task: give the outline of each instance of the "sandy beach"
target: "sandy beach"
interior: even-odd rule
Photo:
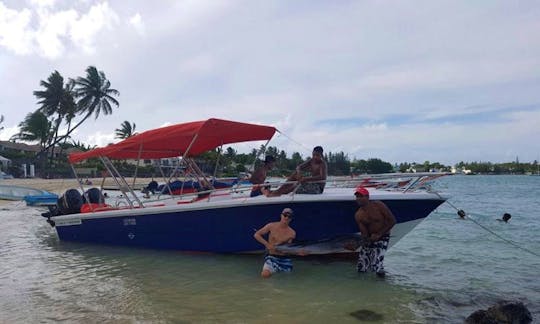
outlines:
[[[31,178],[25,178],[23,179],[5,179],[0,182],[3,185],[10,185],[35,188],[44,190],[61,195],[68,189],[75,188],[79,189],[80,187],[76,179],[53,179]],[[111,178],[91,178],[87,180],[90,180],[93,186],[98,187],[104,186],[107,187],[116,187],[116,185]],[[152,180],[145,178],[137,178],[135,182],[135,188],[147,185]],[[0,199],[0,205],[12,202],[12,201]],[[126,178],[129,184],[133,184],[133,178]],[[86,188],[89,185],[85,185]]]

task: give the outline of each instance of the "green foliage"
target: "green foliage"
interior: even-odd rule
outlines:
[[[94,113],[96,120],[101,113],[107,115],[112,113],[112,105],[119,106],[118,102],[114,97],[119,95],[118,91],[110,88],[111,83],[106,77],[104,71],[98,71],[94,66],[89,66],[86,70],[86,77],[79,77],[75,79],[71,79],[66,83],[58,71],[54,71],[46,81],[41,81],[40,85],[45,89],[34,91],[34,94],[38,99],[39,108],[37,109],[50,119],[52,129],[50,138],[44,151],[51,149],[51,158],[53,155],[54,147],[62,141],[66,141],[72,132],[81,125],[90,116]],[[67,127],[67,134],[60,135],[58,132],[63,121]],[[72,121],[77,116],[84,116],[75,126],[71,127]]]
[[[123,139],[129,138],[135,134],[136,125],[135,123],[131,123],[127,120],[122,123],[120,128],[115,129],[115,132],[116,138]]]
[[[349,175],[351,168],[351,163],[347,155],[344,154],[344,152],[335,153],[329,152],[325,157],[328,164],[328,173],[334,175],[338,176],[343,175]]]
[[[391,164],[376,158],[371,158],[367,160],[354,160],[351,165],[353,174],[367,174],[388,173],[393,172],[393,168]]]
[[[86,70],[86,77],[79,77],[73,81],[75,85],[74,91],[75,95],[78,100],[77,104],[78,106],[79,112],[87,113],[85,119],[94,113],[96,120],[101,113],[107,115],[112,113],[112,108],[111,103],[119,107],[119,103],[115,98],[115,96],[119,96],[119,91],[110,88],[111,83],[106,77],[104,71],[98,71],[96,67],[90,65]]]
[[[496,164],[489,162],[472,162],[468,163],[462,161],[456,165],[456,169],[460,170],[464,169],[469,170],[473,173],[478,174],[517,174],[534,173],[538,172],[538,163],[536,160],[532,163],[520,163],[517,158],[516,161],[512,162],[500,163]]]
[[[50,158],[49,165],[41,164],[41,170],[50,167],[50,172],[60,171],[63,155],[62,150],[69,148],[70,144],[66,142],[72,132],[84,122],[93,113],[97,119],[100,113],[107,115],[112,113],[112,105],[119,106],[118,102],[114,97],[119,95],[118,91],[112,88],[103,71],[98,71],[94,66],[89,66],[86,70],[86,78],[80,77],[64,82],[64,78],[58,71],[54,71],[46,80],[39,81],[42,89],[32,92],[38,100],[39,108],[34,112],[27,115],[19,125],[21,131],[11,139],[29,142],[37,142],[41,145],[42,149],[34,159],[46,164],[41,158],[42,153],[49,153]],[[84,116],[75,126],[71,128],[72,120],[79,115]],[[62,124],[68,127],[66,134],[60,135],[59,131]],[[83,151],[90,149],[82,144],[77,147]],[[132,130],[128,134],[133,134],[136,124],[130,125]],[[54,152],[56,147],[60,147],[59,155]],[[1,116],[0,123],[4,122]],[[62,158],[56,157],[58,155]]]
[[[42,148],[50,141],[52,133],[51,132],[51,124],[46,115],[38,110],[32,113],[27,114],[23,122],[19,123],[20,132],[10,138],[13,140],[18,140],[32,142],[38,142]]]

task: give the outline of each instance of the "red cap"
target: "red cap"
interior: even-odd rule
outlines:
[[[361,186],[357,186],[355,190],[355,195],[360,195],[369,197],[369,191],[365,188]]]

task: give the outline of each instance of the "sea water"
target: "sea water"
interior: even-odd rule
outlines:
[[[475,310],[488,307],[501,300],[522,301],[531,311],[535,321],[540,321],[540,191],[540,177],[524,176],[453,176],[439,179],[434,186],[452,197],[396,245],[387,252],[385,263],[388,278],[380,279],[371,274],[357,274],[353,261],[326,261],[296,258],[293,273],[276,275],[266,280],[261,279],[262,256],[200,254],[187,254],[179,252],[102,246],[59,241],[55,232],[40,215],[40,211],[18,202],[0,205],[0,323],[97,322],[131,323],[264,323],[273,322],[296,323],[356,322],[389,323],[460,323]],[[505,211],[513,215],[509,223],[497,221]],[[454,207],[464,210],[470,219],[460,220]]]

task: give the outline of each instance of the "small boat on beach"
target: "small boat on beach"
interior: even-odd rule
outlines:
[[[38,194],[28,195],[23,198],[23,199],[26,203],[27,206],[52,206],[56,205],[59,197],[56,194],[44,191],[42,194]]]
[[[29,206],[43,205],[44,202],[48,203],[55,204],[58,196],[54,194],[44,190],[29,187],[25,187],[13,185],[6,185],[0,184],[0,199],[7,200],[11,200],[16,201],[25,200]]]
[[[210,119],[201,121],[173,125],[140,133],[118,143],[85,152],[69,154],[69,160],[72,165],[88,159],[99,159],[122,193],[113,197],[92,199],[85,194],[83,188],[59,199],[65,207],[44,215],[57,232],[60,240],[139,247],[188,251],[226,253],[260,253],[264,247],[253,238],[254,232],[269,222],[275,221],[284,207],[292,208],[295,213],[293,225],[299,240],[316,241],[359,232],[353,216],[357,208],[353,189],[362,178],[327,181],[323,194],[300,194],[293,192],[276,197],[257,196],[249,197],[253,185],[240,183],[220,188],[213,187],[203,172],[199,170],[193,158],[200,154],[227,144],[254,141],[266,141],[266,146],[277,130],[273,127],[218,119]],[[394,244],[417,225],[448,198],[432,190],[424,183],[429,179],[447,174],[424,173],[369,175],[370,179],[388,183],[393,179],[403,185],[368,188],[371,199],[383,201],[395,215],[397,223],[392,232],[390,244]],[[134,191],[112,163],[112,159],[158,159],[180,157],[184,168],[193,170],[199,182],[210,183],[208,190],[172,195],[159,195],[143,198],[140,192]],[[278,187],[282,182],[266,184]],[[170,179],[165,179],[164,183],[170,183]]]

